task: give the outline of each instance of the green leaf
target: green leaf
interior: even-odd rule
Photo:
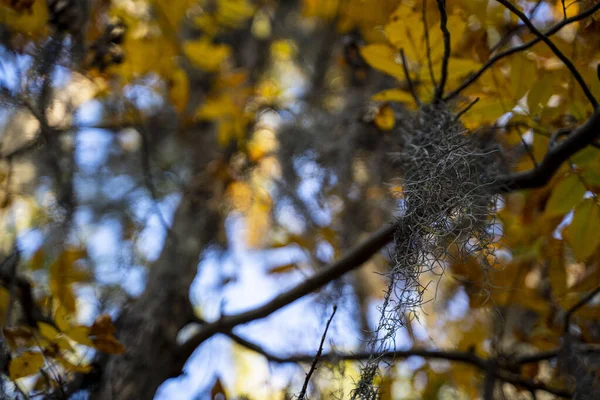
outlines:
[[[598,233],[598,226],[600,226],[600,207],[594,199],[590,198],[583,201],[575,210],[572,222],[567,229],[565,236],[574,253],[575,257],[578,261],[586,261],[596,250],[600,245],[600,236]]]
[[[539,79],[534,81],[532,86],[530,82],[522,82],[523,87],[530,88],[527,97],[527,104],[529,112],[532,115],[538,114],[546,105],[553,93],[554,88],[550,79]],[[534,76],[529,78],[534,79]]]
[[[535,82],[536,71],[537,69],[534,61],[528,59],[526,53],[521,53],[511,58],[511,68],[510,75],[512,94],[514,96],[514,100],[518,100],[522,98],[529,88],[532,82]]]
[[[562,215],[568,212],[579,203],[582,199],[586,189],[581,181],[579,176],[575,174],[571,174],[565,179],[559,182],[554,188],[546,206],[545,211],[545,216],[553,216]]]

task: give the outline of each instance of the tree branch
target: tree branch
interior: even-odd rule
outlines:
[[[299,400],[304,400],[306,397],[306,393],[310,379],[316,368],[322,354],[322,352],[327,333],[330,325],[337,310],[337,305],[333,307],[333,311],[327,323],[323,334],[321,340],[318,350],[312,362],[311,367],[309,371],[306,376],[303,386],[300,393],[298,397]]]
[[[457,88],[443,98],[444,101],[448,101],[455,97],[474,82],[487,70],[498,61],[507,56],[529,49],[542,40],[539,36],[530,41],[521,45],[506,50],[497,54],[491,58],[477,71],[468,78]],[[543,34],[543,37],[547,38],[558,32],[564,27],[570,24],[581,20],[593,14],[600,9],[600,2],[585,11],[570,18],[565,19],[556,24]]]
[[[594,109],[598,108],[598,102],[592,93],[575,66],[568,57],[564,55],[552,41],[544,34],[537,29],[526,15],[515,6],[507,0],[495,0],[503,5],[519,18],[530,30],[534,34],[543,41],[566,66],[577,81],[581,88],[592,105]]]
[[[329,283],[360,266],[391,241],[401,220],[394,224],[390,224],[374,233],[366,240],[351,250],[342,258],[321,270],[301,283],[287,291],[277,296],[269,302],[257,308],[237,314],[223,317],[216,321],[205,325],[200,331],[180,347],[180,357],[186,360],[200,344],[215,334],[231,331],[235,327],[265,317]]]
[[[569,309],[565,315],[564,320],[564,333],[568,335],[570,325],[570,321],[573,314],[578,310],[587,304],[595,297],[600,293],[600,284],[594,290],[584,297]]]
[[[544,158],[536,168],[524,172],[513,174],[498,178],[495,183],[501,192],[509,192],[517,190],[536,188],[542,187],[551,179],[553,175],[560,167],[562,163],[566,161],[576,153],[592,143],[600,135],[600,110],[596,110],[592,116],[582,125],[571,132],[565,140],[555,146],[550,148]]]
[[[409,73],[408,66],[406,61],[405,54],[403,49],[400,49],[400,54],[402,62],[403,69],[407,82],[409,89],[410,92],[417,105],[420,106],[421,102],[416,92],[411,78]]]
[[[492,360],[484,359],[471,352],[450,351],[414,348],[407,350],[388,351],[374,354],[370,352],[344,353],[327,353],[321,355],[320,360],[333,363],[343,361],[363,361],[375,357],[385,359],[402,359],[415,356],[427,359],[433,359],[457,362],[473,366],[483,371],[488,371]],[[498,364],[493,373],[495,378],[532,391],[544,391],[565,398],[572,398],[572,393],[566,390],[550,387],[544,384],[520,378],[519,376],[503,369]],[[315,358],[308,354],[296,355],[288,357],[281,357],[265,350],[257,344],[248,341],[234,334],[228,333],[228,336],[241,345],[262,355],[269,361],[282,364],[287,363],[309,363]],[[560,350],[554,350],[550,352],[544,352],[516,360],[515,364],[523,364],[531,362],[536,362],[556,357]]]
[[[448,19],[446,9],[446,4],[445,0],[436,0],[440,15],[440,28],[443,34],[444,50],[441,67],[441,75],[440,82],[435,91],[434,102],[436,103],[442,100],[444,89],[448,74],[448,67],[451,49],[450,40],[450,33],[447,26]]]

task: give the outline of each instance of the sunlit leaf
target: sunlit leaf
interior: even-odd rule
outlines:
[[[376,101],[387,102],[396,102],[405,103],[414,107],[415,105],[415,101],[412,95],[408,92],[404,90],[398,89],[390,89],[379,92],[371,98]]]
[[[169,83],[169,96],[175,107],[181,114],[184,111],[188,103],[189,95],[189,84],[188,80],[187,75],[182,69],[176,69],[172,74]]]
[[[44,364],[44,359],[41,353],[37,352],[33,352],[27,351],[18,356],[14,358],[10,361],[9,370],[10,378],[14,380],[27,376],[34,374],[40,371]]]
[[[40,332],[40,334],[50,341],[54,340],[59,334],[59,331],[51,325],[43,322],[38,322],[38,328]]]
[[[389,46],[384,44],[373,44],[362,47],[360,50],[361,55],[370,66],[402,80],[405,76],[401,61],[399,55],[399,53]]]
[[[395,124],[395,116],[393,111],[391,107],[387,104],[380,107],[375,116],[374,120],[375,124],[380,130],[384,131],[388,131],[394,128]]]
[[[90,347],[94,346],[94,344],[90,338],[89,339],[90,334],[90,330],[87,326],[78,325],[80,326],[75,326],[71,328],[67,331],[64,332],[69,338],[78,343]]]

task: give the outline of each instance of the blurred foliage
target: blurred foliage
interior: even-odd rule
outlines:
[[[300,270],[306,276],[394,217],[402,201],[401,175],[385,157],[396,148],[406,114],[418,107],[408,85],[406,72],[420,101],[430,102],[441,77],[444,46],[436,0],[305,0],[298,2],[266,0],[98,0],[84,1],[3,0],[0,7],[2,54],[2,121],[0,175],[0,250],[7,259],[17,252],[17,237],[36,231],[42,238],[37,250],[23,256],[17,273],[30,283],[35,304],[22,304],[14,278],[3,278],[0,296],[3,348],[9,359],[3,371],[14,393],[42,394],[52,392],[76,373],[91,372],[93,351],[119,355],[127,350],[117,339],[111,316],[130,300],[121,287],[98,276],[97,260],[88,253],[92,225],[110,218],[118,225],[116,241],[129,249],[124,264],[151,268],[152,259],[135,247],[149,219],[135,214],[135,206],[144,199],[157,204],[180,192],[179,177],[187,177],[196,156],[211,153],[205,147],[186,154],[194,135],[214,135],[218,156],[205,168],[216,195],[211,204],[223,217],[214,243],[226,248],[225,219],[233,215],[244,217],[244,244],[255,249],[300,248],[311,262],[275,264],[266,274],[280,280]],[[474,353],[480,357],[557,349],[564,337],[564,313],[600,284],[600,149],[591,145],[566,162],[544,188],[501,195],[497,222],[503,233],[496,246],[496,268],[483,272],[478,261],[447,262],[444,268],[420,275],[426,298],[405,329],[414,347],[436,347]],[[566,68],[542,41],[495,63],[450,103],[456,113],[472,105],[459,119],[474,135],[494,133],[515,172],[530,170],[545,156],[553,131],[576,128],[591,116],[594,110]],[[535,38],[501,4],[485,0],[458,0],[446,2],[451,48],[446,93],[451,93],[498,52]],[[478,398],[482,389],[483,372],[469,365],[425,361],[411,371],[399,360],[378,380],[381,398]],[[558,30],[551,41],[571,59],[596,97],[600,99],[600,12]],[[376,257],[346,282],[356,293],[356,320],[369,320],[369,304],[382,301],[386,285],[371,272],[386,272],[386,257]],[[236,347],[232,376],[217,379],[210,391],[213,399],[254,392],[246,385],[262,358]],[[595,6],[595,0],[518,2],[542,30]],[[340,361],[321,371],[313,389],[316,398],[346,397],[360,374],[356,362]],[[73,162],[79,149],[78,137],[86,128],[110,131],[110,152],[91,172]],[[578,343],[600,346],[600,303],[597,298],[575,313]],[[568,388],[573,384],[561,374],[560,363],[544,361],[517,371],[519,377]],[[87,127],[75,118],[82,106],[100,103],[99,120]],[[90,212],[83,227],[73,228],[73,212],[84,207]],[[502,389],[516,398],[531,398],[528,391],[505,384]],[[134,184],[105,188],[103,181],[125,176]],[[273,386],[261,398],[285,398],[288,389]],[[80,323],[92,302],[99,304],[91,324]],[[46,123],[57,136],[48,138],[37,132]],[[55,62],[58,68],[52,78],[39,73]],[[57,85],[52,98],[43,100],[47,85]],[[451,309],[462,301],[467,303],[461,313]],[[321,87],[309,87],[312,80],[322,80]],[[91,287],[94,301],[82,296]],[[33,310],[38,314],[34,321],[25,317]],[[331,257],[323,256],[322,248],[331,248]],[[318,219],[315,210],[324,211],[327,217]],[[298,190],[309,179],[313,186]]]

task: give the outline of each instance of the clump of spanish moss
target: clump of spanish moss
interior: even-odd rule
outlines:
[[[379,325],[369,345],[373,356],[363,367],[360,381],[353,394],[353,398],[368,399],[377,399],[377,390],[372,383],[381,360],[377,355],[392,348],[394,335],[407,322],[406,318],[421,305],[425,287],[420,278],[424,272],[442,269],[447,261],[461,262],[472,255],[481,261],[482,273],[486,273],[495,261],[493,251],[498,232],[493,218],[497,202],[494,180],[501,172],[503,168],[498,156],[498,148],[492,138],[482,139],[479,135],[469,132],[456,118],[455,114],[442,105],[428,105],[421,108],[407,124],[405,128],[397,132],[402,148],[394,157],[399,168],[403,191],[401,201],[401,220],[395,236],[395,249],[388,278],[390,283],[381,311]]]

